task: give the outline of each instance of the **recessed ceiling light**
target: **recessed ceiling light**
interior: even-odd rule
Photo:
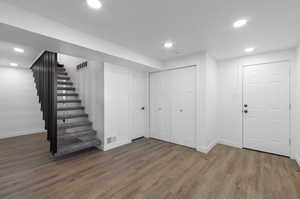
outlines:
[[[238,21],[234,22],[233,27],[236,28],[240,28],[246,26],[248,22],[248,20],[244,19],[239,19],[241,20],[236,20]]]
[[[98,0],[87,0],[87,3],[91,8],[96,9],[100,9],[102,7],[102,3]]]
[[[168,49],[173,47],[173,43],[171,42],[165,42],[164,45],[164,47]]]
[[[250,53],[254,51],[256,49],[253,47],[249,47],[248,49],[247,47],[244,51],[248,53]]]
[[[19,65],[16,63],[10,63],[10,66],[17,67]]]
[[[20,53],[24,53],[24,49],[16,47],[15,46],[14,51]]]

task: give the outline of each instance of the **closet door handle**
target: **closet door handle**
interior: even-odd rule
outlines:
[[[179,112],[183,112],[183,109],[179,109]]]

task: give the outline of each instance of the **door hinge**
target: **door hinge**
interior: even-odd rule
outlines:
[[[291,110],[292,109],[292,105],[290,103],[289,105],[289,109]]]
[[[291,138],[289,138],[289,144],[291,147]]]

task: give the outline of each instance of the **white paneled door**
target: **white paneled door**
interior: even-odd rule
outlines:
[[[171,106],[169,97],[171,81],[169,72],[160,72],[156,73],[152,73],[150,77],[150,136],[154,138],[166,141],[171,141],[171,129],[170,131],[171,125],[170,121],[171,115]]]
[[[132,126],[131,139],[134,139],[147,136],[147,114],[148,106],[147,108],[148,99],[147,101],[148,95],[148,74],[145,72],[132,71],[131,74],[131,85],[132,83],[130,97],[131,104],[132,122]]]
[[[178,144],[190,147],[195,148],[196,116],[195,112],[196,102],[195,85],[196,87],[195,66],[186,68],[161,72],[151,74],[150,79],[150,90],[151,116],[150,121],[151,137]]]
[[[195,77],[196,79],[195,67],[190,67],[188,68],[180,69],[171,71],[173,83],[172,94],[171,98],[172,100],[172,130],[171,134],[172,136],[172,140],[174,143],[190,147],[195,148],[196,119],[195,102],[196,104],[195,93],[195,88],[196,84]]]
[[[288,156],[290,155],[290,146],[289,142],[290,136],[290,72],[289,62],[278,62],[276,63],[272,63],[256,65],[244,67],[244,92],[243,96],[244,126],[244,147],[261,151],[273,153]]]

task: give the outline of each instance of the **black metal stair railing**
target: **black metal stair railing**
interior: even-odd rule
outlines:
[[[45,128],[47,131],[47,138],[50,143],[50,152],[54,155],[57,151],[57,64],[58,66],[57,59],[57,53],[50,52],[46,50],[34,63],[31,68],[32,69],[38,95],[41,106],[41,110],[43,114],[43,119],[45,122]]]

